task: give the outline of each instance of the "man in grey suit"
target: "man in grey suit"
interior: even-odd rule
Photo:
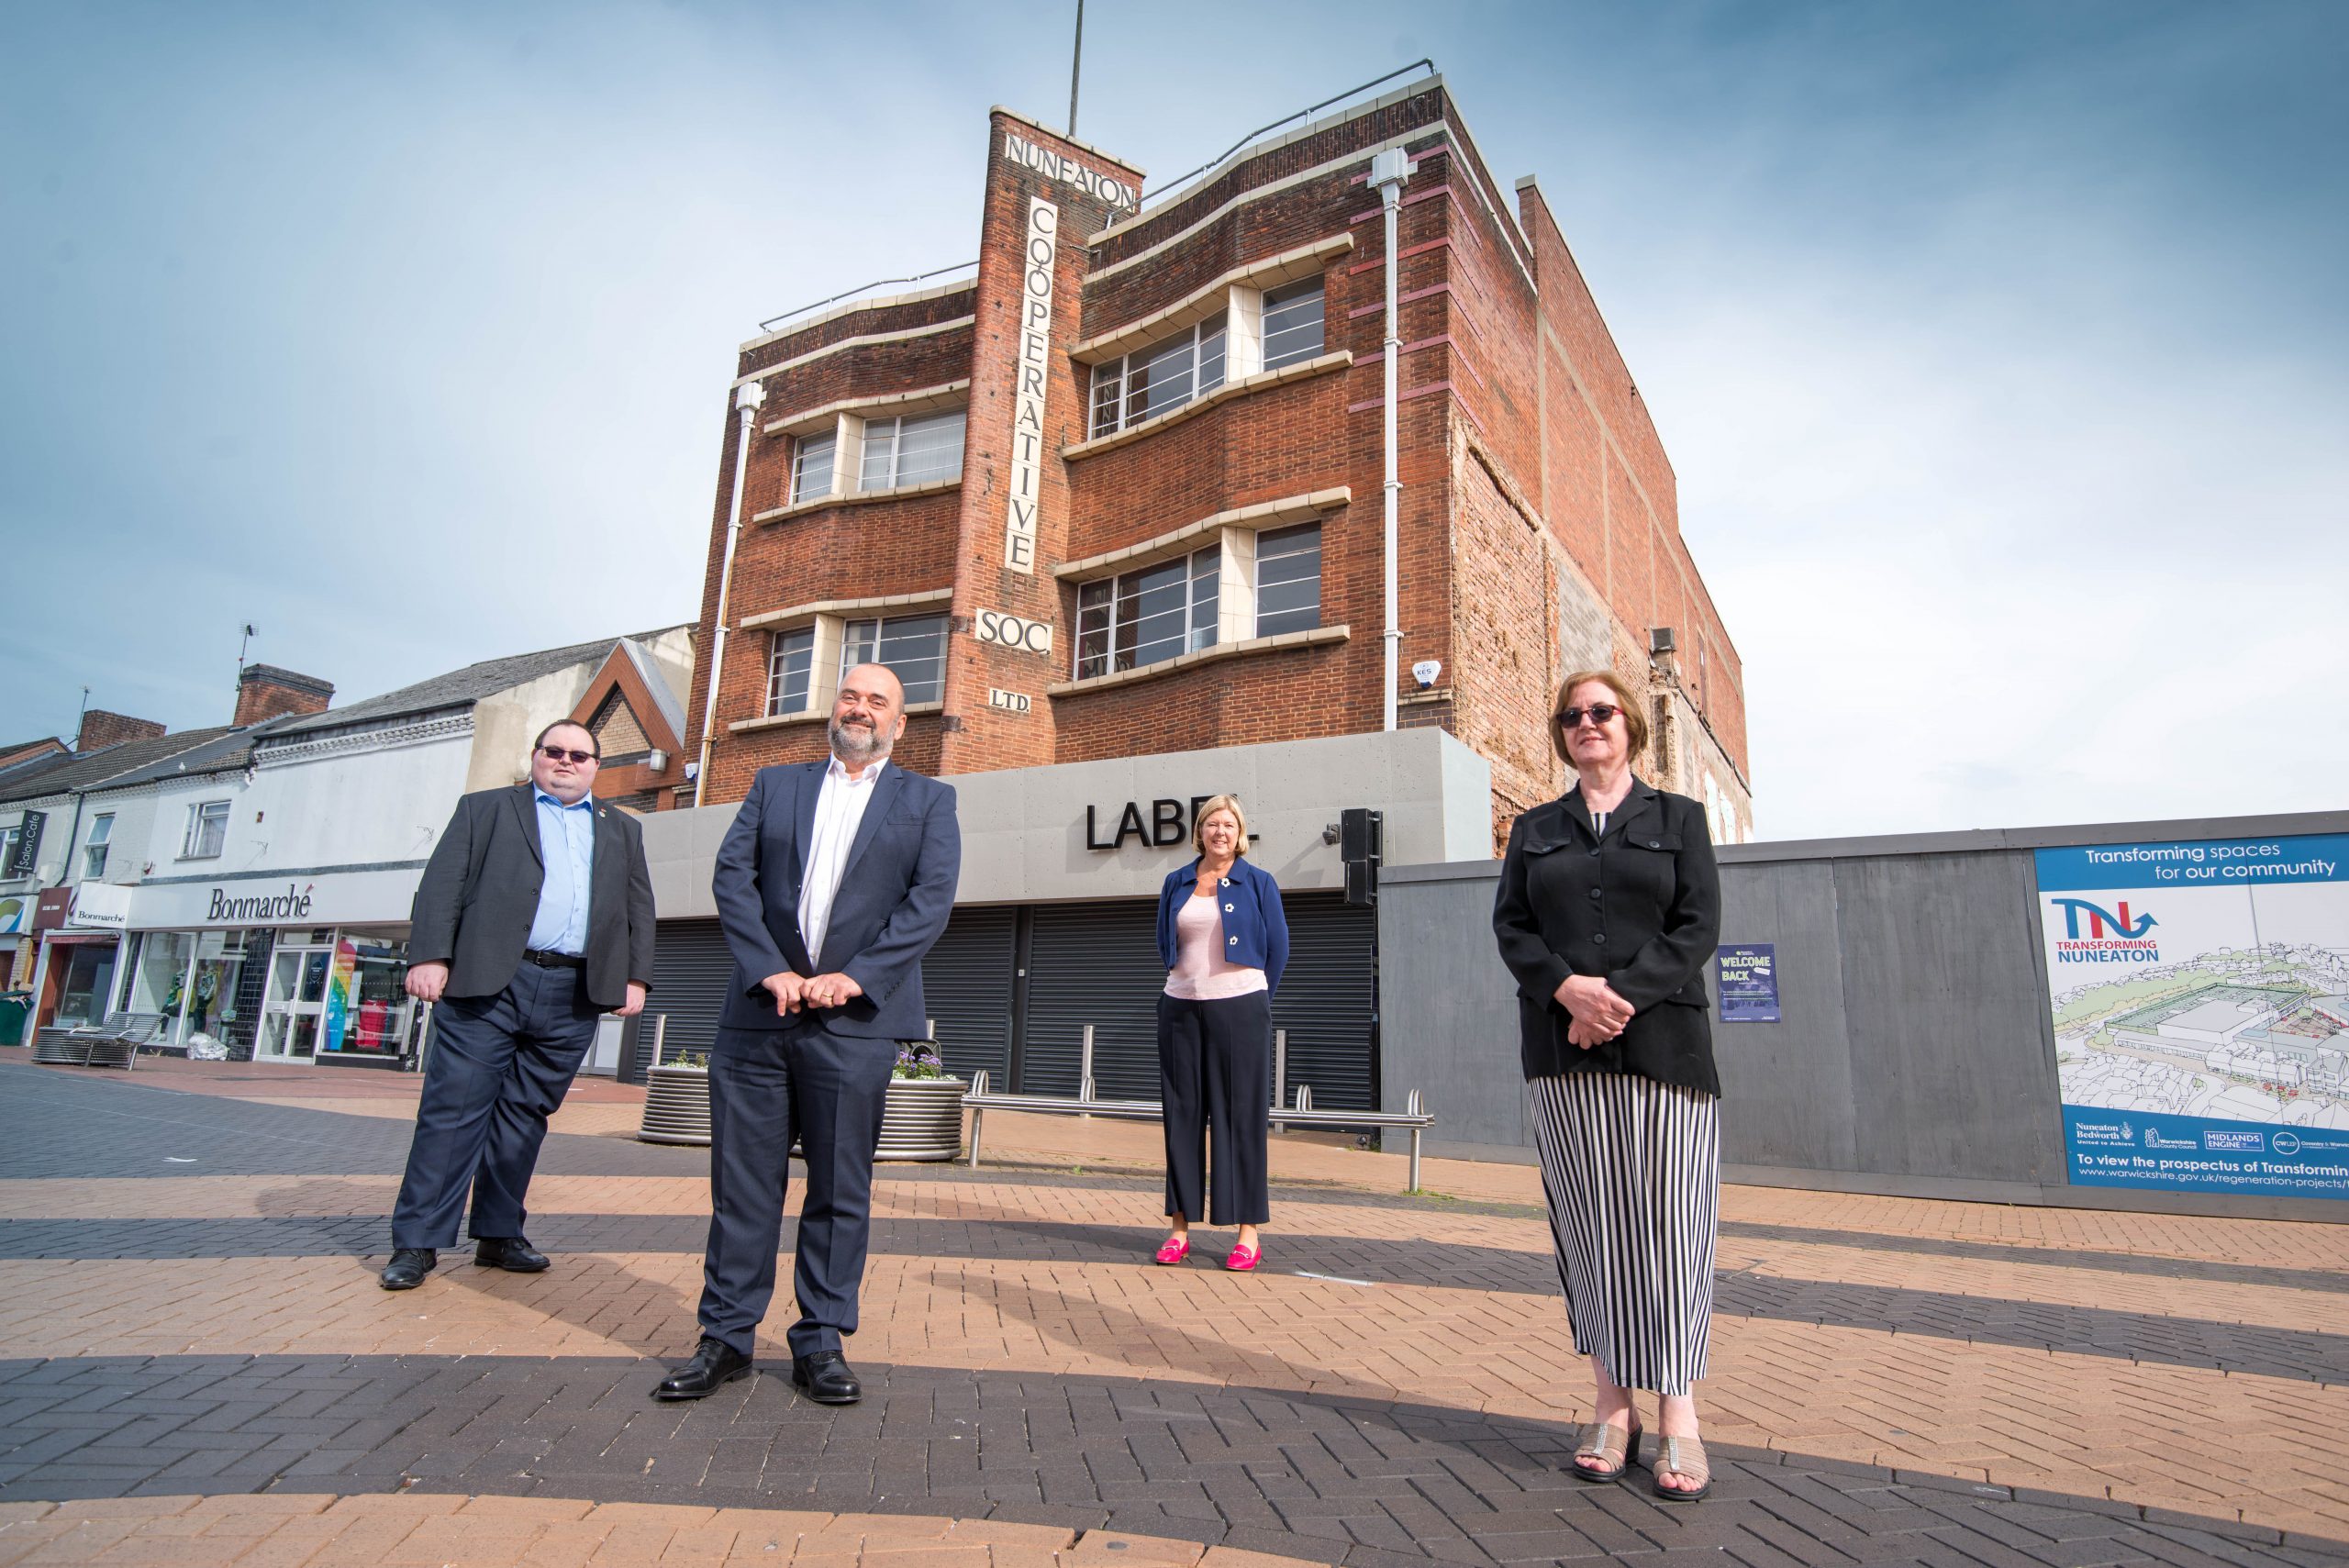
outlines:
[[[655,1388],[659,1399],[697,1399],[751,1371],[754,1338],[774,1295],[789,1151],[796,1133],[808,1171],[796,1247],[795,1285],[801,1314],[788,1332],[795,1383],[820,1404],[854,1404],[862,1389],[841,1348],[858,1325],[858,1296],[867,1252],[872,1172],[896,1043],[926,1033],[920,961],[946,927],[959,874],[960,843],[953,789],[887,762],[905,725],[903,685],[885,665],[863,664],[845,673],[832,710],[826,762],[761,769],[718,853],[712,891],[736,966],[710,1059],[712,1207],[696,1354]]]
[[[638,1014],[649,990],[654,943],[654,904],[639,826],[631,817],[592,797],[600,746],[582,725],[559,721],[541,732],[531,752],[531,783],[464,795],[429,859],[414,898],[406,991],[438,1006],[409,1157],[393,1218],[393,1256],[380,1277],[385,1290],[414,1289],[436,1265],[438,1249],[454,1245],[470,1188],[476,1264],[533,1273],[550,1263],[524,1237],[526,1191],[547,1129],[593,1040],[600,1013]]]

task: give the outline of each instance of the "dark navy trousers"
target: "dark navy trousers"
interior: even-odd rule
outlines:
[[[444,998],[436,1007],[416,1128],[393,1219],[393,1247],[445,1249],[455,1245],[470,1190],[472,1208],[469,1234],[477,1240],[521,1237],[527,1221],[525,1196],[551,1115],[558,1109],[595,1037],[601,1010],[586,998],[580,971],[523,962],[506,989],[489,997]]]
[[[859,1294],[867,1256],[873,1169],[896,1048],[894,1041],[837,1034],[804,1014],[777,1029],[718,1029],[710,1060],[712,1216],[706,1251],[705,1284],[698,1316],[703,1333],[748,1356],[774,1293],[790,1149],[796,1137],[807,1166],[807,1185],[796,1235],[794,1284],[801,1315],[786,1334],[794,1356],[837,1350],[857,1329]]]
[[[1268,1153],[1272,1073],[1271,997],[1266,991],[1226,998],[1188,1000],[1161,994],[1157,1000],[1163,1118],[1167,1166],[1164,1212],[1219,1226],[1268,1223]]]

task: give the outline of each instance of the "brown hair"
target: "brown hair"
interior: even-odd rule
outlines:
[[[1191,837],[1195,851],[1203,856],[1205,852],[1202,826],[1207,818],[1219,810],[1227,810],[1234,816],[1237,829],[1236,840],[1236,855],[1246,855],[1249,840],[1246,816],[1239,799],[1235,795],[1219,794],[1202,802],[1194,818]]]
[[[1570,673],[1559,687],[1551,708],[1550,738],[1554,752],[1571,770],[1574,766],[1567,744],[1567,737],[1557,718],[1570,704],[1571,695],[1579,685],[1600,683],[1615,695],[1625,723],[1628,740],[1627,761],[1639,757],[1645,750],[1649,738],[1648,723],[1640,703],[1621,678],[1609,670],[1591,670]]]

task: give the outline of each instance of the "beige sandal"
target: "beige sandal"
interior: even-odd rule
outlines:
[[[1590,1423],[1582,1429],[1579,1444],[1574,1453],[1571,1470],[1580,1480],[1595,1483],[1618,1481],[1629,1471],[1639,1453],[1642,1432],[1636,1418],[1628,1427],[1609,1423]],[[1610,1466],[1603,1471],[1585,1465],[1584,1460],[1598,1460]]]
[[[1709,1468],[1702,1443],[1697,1437],[1662,1436],[1658,1453],[1652,1468],[1653,1474],[1653,1491],[1659,1498],[1677,1502],[1695,1502],[1709,1494],[1711,1483]],[[1677,1477],[1698,1482],[1693,1489],[1681,1489],[1666,1486],[1664,1477],[1668,1473]]]

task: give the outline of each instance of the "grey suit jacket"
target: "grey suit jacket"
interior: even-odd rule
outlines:
[[[544,881],[544,862],[531,784],[523,784],[470,794],[461,799],[423,873],[412,907],[409,962],[446,962],[451,968],[444,995],[462,998],[493,995],[505,989],[520,965]],[[595,836],[584,973],[587,996],[599,1007],[624,1006],[628,981],[650,985],[654,947],[654,904],[638,823],[626,811],[600,803],[595,807]]]
[[[724,1029],[773,1030],[785,1026],[762,982],[770,974],[844,973],[858,983],[864,995],[816,1015],[834,1033],[889,1040],[920,1040],[927,1022],[919,962],[945,929],[959,878],[960,837],[952,786],[886,763],[852,840],[819,954],[808,955],[798,929],[797,906],[826,762],[761,769],[718,853],[712,884],[718,912],[737,967],[719,1022]]]

